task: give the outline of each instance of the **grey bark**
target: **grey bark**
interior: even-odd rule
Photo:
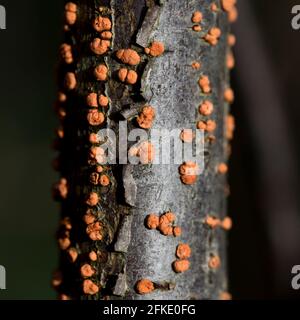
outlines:
[[[69,189],[68,198],[62,203],[62,217],[69,216],[72,221],[71,239],[73,247],[77,248],[79,256],[75,263],[68,262],[65,251],[61,253],[61,267],[64,282],[58,290],[76,299],[218,299],[220,293],[227,290],[226,259],[226,235],[222,229],[212,230],[204,224],[205,217],[209,214],[222,218],[226,215],[226,177],[216,174],[216,165],[227,160],[224,121],[228,108],[223,99],[223,93],[228,84],[228,73],[225,64],[229,26],[226,14],[221,10],[217,13],[212,13],[209,6],[215,1],[199,0],[168,0],[164,1],[118,0],[105,1],[79,0],[78,22],[66,36],[66,40],[74,46],[77,61],[72,67],[77,77],[77,89],[68,95],[67,107],[68,113],[64,122],[65,136],[61,151],[62,157],[61,172],[68,181]],[[91,186],[88,178],[94,168],[86,163],[89,146],[85,139],[87,133],[97,131],[87,125],[84,97],[92,91],[106,93],[110,100],[106,126],[118,133],[118,118],[127,119],[129,129],[135,127],[134,116],[139,112],[139,107],[148,104],[156,109],[154,128],[174,129],[179,128],[194,128],[201,117],[197,110],[200,103],[207,98],[199,89],[198,81],[201,74],[209,75],[213,90],[209,98],[214,103],[215,109],[212,119],[217,122],[214,143],[205,142],[205,169],[195,185],[188,186],[181,183],[177,165],[113,165],[106,168],[112,182],[109,188]],[[111,50],[108,54],[98,57],[89,52],[88,44],[97,35],[90,25],[99,6],[109,7],[113,26],[113,38]],[[115,74],[120,67],[124,67],[115,57],[116,49],[133,48],[142,55],[142,62],[136,69],[140,78],[137,85],[129,86],[117,81]],[[98,221],[102,221],[106,229],[106,238],[102,241],[92,241],[87,238],[82,218],[87,208],[83,199],[91,191],[96,191],[101,196],[101,202],[94,211]],[[176,225],[182,226],[182,237],[166,237],[154,230],[148,230],[145,226],[145,217],[151,213],[162,214],[170,210],[176,214]],[[99,294],[88,296],[84,295],[81,288],[82,280],[79,273],[80,266],[87,261],[87,255],[92,249],[106,253],[92,265],[97,272],[91,279],[102,288]],[[179,243],[188,243],[192,250],[190,270],[176,275],[171,266],[176,259],[175,252]],[[104,61],[109,68],[109,79],[105,84],[96,82],[91,74],[93,68]],[[162,41],[166,49],[162,56],[150,59],[143,51],[153,40]],[[213,48],[201,38],[215,25],[221,28],[222,36],[217,46]],[[156,290],[148,295],[139,295],[135,290],[136,282],[145,277],[155,283]],[[192,30],[191,15],[198,10],[203,13],[202,32],[198,33]],[[211,253],[221,257],[221,267],[215,271],[208,268],[208,261]],[[201,61],[201,70],[195,70],[191,67],[192,61]],[[68,69],[64,66],[59,70],[62,78]]]

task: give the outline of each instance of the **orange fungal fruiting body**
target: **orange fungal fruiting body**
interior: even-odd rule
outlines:
[[[211,28],[208,33],[204,38],[205,42],[206,41],[213,46],[216,46],[218,43],[219,39],[221,35],[221,30],[219,28],[215,27],[213,28]]]
[[[180,166],[179,171],[179,172],[181,176],[181,180],[184,184],[191,185],[195,183],[196,183],[198,174],[199,174],[199,168],[197,164],[193,162],[186,162]]]
[[[144,129],[149,129],[152,127],[154,118],[155,118],[155,111],[153,107],[149,106],[144,106],[142,110],[137,118],[137,122],[140,127]]]
[[[179,244],[177,247],[176,252],[176,256],[180,259],[185,259],[190,258],[191,254],[191,249],[189,245],[187,244]]]
[[[182,130],[182,131],[180,135],[180,138],[183,142],[188,143],[192,143],[192,142],[194,138],[194,134],[192,129],[186,129]]]
[[[89,256],[90,260],[94,262],[97,261],[97,253],[95,251],[91,251],[89,254]]]
[[[105,187],[109,185],[110,184],[110,180],[108,176],[106,175],[101,175],[99,181],[100,185]]]
[[[205,222],[210,228],[214,229],[220,225],[221,223],[220,219],[217,218],[212,216],[207,216],[205,220]]]
[[[215,131],[215,130],[217,126],[215,121],[213,120],[209,120],[205,122],[203,121],[199,121],[197,124],[197,128],[200,130],[206,131],[210,133],[214,131]]]
[[[226,88],[228,89],[225,89],[224,93],[224,97],[225,101],[231,104],[234,102],[234,98],[235,98],[233,90],[230,88]]]
[[[221,225],[221,226],[224,230],[229,231],[232,227],[232,219],[230,217],[226,217],[222,220]]]
[[[107,79],[108,74],[108,70],[106,66],[103,64],[101,64],[97,66],[94,71],[94,75],[96,79],[96,80],[101,81],[106,81]]]
[[[223,163],[222,163],[218,165],[218,173],[222,174],[226,174],[228,172],[228,168],[227,164]]]
[[[142,295],[147,294],[148,294],[154,291],[155,288],[153,282],[147,279],[141,279],[143,280],[139,280],[136,285],[136,289],[137,293]]]
[[[83,221],[88,225],[94,223],[96,219],[91,210],[89,209],[83,217]]]
[[[195,61],[192,63],[192,68],[196,70],[200,69],[201,68],[201,64],[199,62]]]
[[[125,68],[121,68],[118,72],[118,76],[120,81],[129,84],[133,85],[134,84],[137,82],[138,76],[135,70],[129,70]]]
[[[60,52],[63,59],[67,64],[71,64],[73,62],[73,58],[71,45],[66,44],[62,44],[60,48]]]
[[[100,125],[104,122],[105,118],[103,113],[98,111],[99,110],[93,109],[91,110],[89,110],[87,117],[88,123],[92,126],[96,126]]]
[[[232,295],[230,293],[226,292],[221,292],[223,293],[220,293],[219,299],[222,300],[226,301],[227,300],[232,300]]]
[[[102,107],[107,107],[109,103],[109,99],[105,96],[101,94],[99,97],[99,105]]]
[[[99,201],[99,197],[97,193],[93,192],[91,192],[88,197],[86,201],[86,203],[90,206],[95,206],[97,205]]]
[[[232,115],[228,115],[226,118],[226,137],[228,140],[232,140],[233,139],[233,135],[235,128],[235,120],[233,116]]]
[[[97,17],[96,17],[93,23],[93,25],[94,29],[98,32],[107,31],[111,30],[112,24],[110,19],[106,17],[99,16]]]
[[[200,25],[194,25],[193,27],[193,31],[198,32],[200,32],[202,29]]]
[[[110,41],[101,39],[100,38],[96,38],[91,42],[90,47],[91,51],[97,55],[102,55],[108,51],[110,46]]]
[[[81,266],[80,272],[81,272],[82,277],[90,277],[95,274],[95,270],[90,266],[92,265],[87,264],[83,264],[85,265]]]
[[[210,81],[208,76],[202,75],[198,82],[198,83],[200,87],[203,92],[203,93],[207,94],[211,92],[211,88]]]
[[[152,229],[157,229],[159,225],[159,218],[158,216],[154,214],[151,214],[146,217],[146,224],[147,228]]]
[[[90,295],[94,295],[98,293],[99,291],[99,287],[92,281],[88,279],[86,280],[84,280],[83,285],[83,290],[84,294]]]
[[[200,23],[202,21],[203,17],[202,13],[199,11],[197,11],[193,13],[192,20],[193,23]]]
[[[145,49],[145,52],[150,55],[154,57],[157,57],[163,54],[165,50],[165,48],[163,43],[158,41],[154,41],[150,46],[150,47]]]
[[[72,262],[74,263],[77,259],[78,255],[78,253],[76,249],[75,248],[71,248],[69,249],[68,250],[68,254],[71,261]]]
[[[228,13],[228,16],[229,22],[235,22],[238,16],[238,12],[236,6],[235,7],[237,0],[221,0],[222,9]]]
[[[68,25],[74,25],[77,19],[77,5],[74,3],[70,2],[65,5],[65,19]]]
[[[220,256],[214,255],[210,257],[208,265],[209,265],[209,268],[213,269],[217,269],[219,268],[221,264],[221,261],[219,257]]]
[[[199,113],[204,116],[210,116],[213,112],[214,108],[213,103],[207,100],[206,100],[200,105],[199,109]]]
[[[132,66],[137,65],[140,63],[141,59],[139,55],[135,50],[129,49],[120,49],[122,50],[118,50],[116,54],[117,58],[125,64],[132,65]]]
[[[176,226],[174,227],[173,228],[173,233],[174,237],[178,237],[181,236],[182,232],[182,229],[180,227]]]
[[[66,89],[71,90],[75,89],[77,84],[77,82],[75,74],[71,72],[68,72],[65,77],[65,83],[64,81]]]
[[[90,107],[96,107],[94,108],[98,107],[97,98],[97,94],[95,93],[91,93],[87,96],[86,101],[87,105]]]
[[[63,238],[58,239],[58,243],[61,250],[65,250],[69,248],[71,244],[71,242],[69,238],[67,237]]]
[[[99,241],[103,239],[103,225],[99,222],[94,222],[96,223],[89,224],[86,229],[86,233],[87,233],[91,240],[95,241]]]
[[[181,273],[185,272],[189,269],[190,265],[190,262],[187,260],[175,260],[173,264],[173,268],[176,273]]]

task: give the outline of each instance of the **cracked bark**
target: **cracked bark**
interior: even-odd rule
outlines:
[[[228,112],[223,96],[224,89],[228,86],[228,71],[225,65],[229,27],[226,13],[220,9],[216,14],[210,11],[210,4],[217,1],[181,0],[152,1],[130,0],[78,0],[77,22],[66,35],[65,42],[71,44],[76,63],[69,66],[62,64],[59,73],[60,85],[62,89],[65,72],[75,72],[77,80],[76,90],[67,93],[68,98],[65,107],[67,115],[63,121],[64,137],[60,144],[60,165],[61,175],[68,180],[68,198],[62,201],[62,217],[69,217],[72,224],[70,235],[71,245],[79,254],[75,262],[70,261],[66,249],[61,252],[60,266],[63,280],[57,291],[75,299],[218,299],[220,293],[227,290],[225,234],[221,229],[212,230],[203,223],[208,213],[222,219],[226,214],[226,177],[216,174],[216,165],[227,160],[227,143],[225,139],[224,119]],[[205,143],[205,170],[194,185],[188,186],[181,183],[177,165],[119,165],[103,166],[106,174],[110,177],[111,183],[109,187],[92,186],[89,181],[90,174],[95,171],[95,164],[88,161],[90,146],[87,135],[102,128],[88,126],[86,119],[87,110],[84,99],[91,92],[106,93],[110,101],[104,126],[112,129],[118,134],[118,119],[127,119],[129,130],[136,127],[134,119],[143,105],[148,104],[155,108],[156,116],[153,128],[159,129],[194,128],[201,118],[197,110],[200,102],[207,98],[199,89],[198,81],[201,74],[209,75],[213,90],[208,98],[214,103],[215,109],[212,119],[216,121],[215,143]],[[106,15],[111,19],[113,36],[110,52],[101,56],[92,55],[88,45],[98,34],[91,26],[93,18],[98,14],[96,8],[106,7]],[[135,49],[142,57],[141,63],[135,68],[139,76],[139,82],[135,86],[125,85],[117,80],[116,71],[124,65],[115,58],[115,51],[125,48]],[[165,237],[158,232],[145,228],[145,217],[154,212],[160,215],[170,210],[176,214],[176,222],[183,230],[181,237]],[[101,199],[96,207],[91,208],[97,220],[103,224],[104,236],[101,241],[91,241],[85,233],[86,226],[82,219],[88,208],[85,202],[86,196],[92,191],[98,193]],[[189,271],[177,275],[172,269],[177,245],[182,242],[189,244],[192,250]],[[90,279],[101,288],[98,294],[92,295],[83,295],[80,267],[87,262],[97,271]],[[156,283],[156,290],[148,295],[138,295],[135,290],[136,282],[144,277]],[[152,58],[144,54],[144,49],[154,40],[163,42],[166,49],[162,57]],[[212,47],[200,38],[216,25],[223,31],[218,46]],[[95,81],[91,70],[100,63],[105,63],[109,69],[109,79],[105,83]],[[192,31],[191,16],[197,9],[203,13],[202,33]],[[208,260],[213,253],[221,257],[221,267],[215,271],[208,268]],[[92,251],[98,252],[98,261],[90,262],[87,255]],[[195,70],[191,67],[192,61],[201,61],[201,70]]]

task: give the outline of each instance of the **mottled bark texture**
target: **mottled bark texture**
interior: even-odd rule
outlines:
[[[211,215],[221,219],[226,215],[226,177],[217,172],[216,166],[227,161],[227,142],[225,138],[225,119],[229,107],[224,101],[223,92],[228,86],[228,71],[226,67],[227,39],[229,28],[228,18],[219,1],[197,0],[167,0],[163,1],[125,0],[77,0],[76,23],[66,27],[65,43],[72,46],[73,63],[62,62],[59,73],[60,89],[66,96],[66,101],[60,103],[59,109],[62,120],[63,130],[58,143],[60,154],[58,163],[62,179],[56,189],[62,202],[62,223],[58,233],[58,239],[61,249],[60,274],[55,276],[54,283],[62,299],[218,299],[222,291],[227,291],[225,233],[222,228],[211,229],[205,222],[206,215]],[[136,116],[143,105],[150,105],[157,111],[153,128],[196,128],[197,121],[210,119],[216,121],[217,127],[213,133],[205,133],[205,170],[194,185],[186,185],[181,182],[178,165],[103,165],[101,169],[91,154],[91,147],[98,145],[89,143],[89,135],[104,127],[112,128],[118,134],[118,119],[127,120],[129,130],[137,127]],[[145,217],[152,212],[161,215],[169,211],[176,215],[176,224],[182,228],[182,235],[178,237],[162,235],[158,230],[150,230],[145,227]],[[108,51],[101,55],[95,55],[90,49],[90,42],[100,34],[91,26],[96,16],[108,17],[112,24],[111,32],[113,36]],[[87,120],[88,108],[85,97],[92,92],[109,97],[109,106],[96,108],[105,115],[105,122],[100,125],[91,125]],[[176,247],[181,243],[187,243],[192,250],[189,271],[175,274],[172,265],[176,258]],[[141,62],[136,66],[126,66],[116,58],[116,50],[132,48],[141,55]],[[121,67],[137,70],[138,80],[134,86],[119,81],[117,74]],[[164,42],[165,52],[159,57],[148,56],[143,50],[154,41]],[[148,294],[142,295],[137,292],[136,283],[142,279],[148,279],[154,283],[155,290]],[[216,47],[211,45],[202,38],[214,27],[221,28],[222,34]],[[199,114],[198,107],[206,98],[215,104],[212,116],[204,117]],[[107,81],[96,81],[93,71],[100,63],[108,67]],[[204,95],[197,82],[202,75],[207,75],[210,80],[212,92]],[[201,32],[194,31],[191,19],[194,11],[202,11]],[[109,186],[98,185],[93,180],[104,174],[110,179]],[[211,256],[219,256],[222,264],[215,269],[208,266]],[[76,78],[75,90],[64,79],[68,72],[74,73]],[[87,201],[93,191],[99,198],[95,205]],[[202,64],[200,70],[191,66],[196,60]],[[88,226],[83,220],[84,216],[91,219]],[[211,9],[214,2],[217,6],[217,11]]]

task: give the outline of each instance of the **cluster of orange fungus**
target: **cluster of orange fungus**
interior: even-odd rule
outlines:
[[[63,199],[63,200],[67,198],[68,193],[68,189],[67,180],[65,178],[61,178],[58,183],[54,186],[54,197],[56,198]]]
[[[107,107],[109,103],[109,99],[104,95],[100,94],[98,97],[97,93],[91,93],[87,96],[86,101],[87,105],[90,107],[96,108],[100,105],[102,107]]]
[[[73,263],[77,260],[78,256],[78,252],[75,248],[71,248],[67,251],[70,261]]]
[[[221,29],[216,27],[214,27],[210,29],[208,33],[204,36],[204,40],[210,44],[210,45],[215,46],[218,44],[219,39],[221,35]]]
[[[94,269],[91,265],[86,263],[87,264],[82,265],[80,269],[81,276],[85,278],[87,278],[93,276],[95,274],[95,270]]]
[[[203,93],[208,94],[211,92],[211,86],[210,81],[208,76],[204,75],[202,76],[201,76],[198,82],[199,85]]]
[[[98,260],[97,259],[98,257],[96,252],[95,251],[91,251],[89,254],[89,259],[94,262]]]
[[[96,219],[94,215],[90,209],[88,209],[86,213],[83,217],[83,221],[88,225],[94,223]]]
[[[100,125],[104,122],[105,118],[104,114],[101,112],[95,109],[93,109],[88,111],[87,119],[88,123],[92,126],[96,126]]]
[[[180,177],[182,182],[183,183],[187,185],[191,185],[196,183],[198,175],[199,175],[199,166],[194,162],[184,162],[179,168]]]
[[[229,70],[233,69],[235,66],[235,60],[234,56],[232,52],[228,52],[227,56],[226,57],[226,65]]]
[[[185,272],[190,268],[190,264],[189,260],[177,260],[173,262],[173,270],[177,273],[181,273]]]
[[[100,199],[99,198],[98,194],[95,192],[91,192],[88,196],[86,200],[86,204],[90,206],[96,206],[98,204]]]
[[[222,300],[227,301],[232,300],[232,295],[228,292],[221,292],[219,296],[219,300]]]
[[[229,34],[227,40],[229,46],[232,47],[236,44],[236,39],[235,35],[231,34]]]
[[[199,62],[195,61],[192,63],[192,68],[196,70],[199,70],[201,68],[201,64]]]
[[[65,62],[65,63],[69,64],[73,63],[73,58],[72,49],[71,45],[66,44],[62,44],[60,48],[60,53],[62,57],[62,58]]]
[[[151,55],[152,57],[156,57],[160,56],[164,53],[165,49],[164,45],[163,43],[158,41],[154,41],[148,48],[145,48],[145,53]]]
[[[238,12],[236,6],[237,0],[221,0],[221,4],[224,11],[227,12],[229,21],[230,22],[232,23],[236,21],[238,17]]]
[[[127,69],[128,68],[121,68],[118,72],[118,76],[120,81],[132,85],[136,83],[138,79],[138,75],[136,71]]]
[[[181,243],[181,244],[178,245],[176,249],[176,256],[178,259],[173,262],[173,269],[176,273],[180,273],[185,272],[189,269],[190,265],[189,259],[191,255],[191,249],[189,245]]]
[[[98,241],[103,239],[103,226],[100,222],[96,222],[88,225],[86,229],[86,232],[90,239],[94,241]]]
[[[224,100],[229,103],[231,104],[233,103],[235,98],[233,90],[231,88],[227,88],[226,90],[225,88],[224,95]]]
[[[197,123],[197,127],[200,131],[201,130],[211,133],[215,131],[217,126],[215,121],[213,120],[208,120],[206,121],[200,121]]]
[[[199,107],[199,113],[204,116],[209,116],[213,113],[214,109],[213,103],[211,101],[207,100],[205,100]]]
[[[146,217],[146,221],[145,221],[147,229],[156,229],[160,231],[162,235],[168,236],[172,235],[176,237],[180,236],[182,232],[180,227],[178,226],[173,226],[173,225],[175,221],[175,214],[171,212],[168,212],[163,214],[160,216],[155,215],[157,214],[151,214]]]
[[[77,5],[74,3],[70,2],[65,5],[65,20],[68,25],[74,25],[77,19]]]
[[[197,11],[193,13],[192,17],[191,21],[196,24],[193,26],[193,30],[196,32],[200,32],[202,29],[200,25],[199,25],[202,21],[203,17],[202,13],[199,11]]]
[[[155,287],[153,282],[147,279],[140,279],[136,284],[136,289],[137,293],[142,295],[151,293],[152,292],[155,290]]]
[[[183,142],[188,143],[192,143],[193,139],[194,139],[195,135],[192,129],[183,129],[180,134],[180,138]]]
[[[222,220],[213,216],[210,216],[210,215],[205,218],[205,224],[211,228],[211,229],[215,229],[219,227],[227,231],[231,230],[232,226],[232,220],[230,217],[226,217]]]
[[[105,162],[105,150],[103,148],[95,146],[94,146],[92,147],[91,147],[89,156],[90,158],[90,159],[89,163],[94,165],[95,164],[101,164]]]
[[[111,30],[112,24],[110,19],[106,17],[98,16],[98,18],[97,16],[93,22],[93,25],[94,29],[98,32],[109,31]]]
[[[77,85],[77,81],[76,78],[75,73],[71,72],[68,72],[65,77],[65,79],[64,83],[67,90],[73,90],[75,89]]]
[[[101,64],[97,66],[94,70],[94,75],[96,79],[96,80],[101,81],[106,81],[108,76],[108,68],[103,64]]]
[[[97,285],[92,281],[88,279],[83,281],[83,290],[84,294],[90,295],[94,295],[98,293],[100,288],[99,287],[98,285]]]
[[[202,29],[200,25],[194,25],[193,27],[193,31],[198,32],[200,32]]]
[[[144,129],[149,129],[152,127],[154,118],[155,118],[155,111],[153,107],[149,106],[144,106],[137,118],[137,122],[140,127]]]
[[[179,244],[177,247],[176,252],[176,256],[180,259],[185,259],[190,258],[191,254],[191,249],[189,245],[187,244]]]
[[[225,122],[226,130],[226,137],[228,140],[232,140],[233,138],[233,136],[235,128],[235,120],[233,116],[232,115],[228,115],[226,118],[226,124]]]
[[[227,174],[228,170],[228,165],[225,163],[220,163],[217,167],[217,171],[218,173],[223,175]]]
[[[110,41],[108,40],[97,38],[96,38],[91,42],[90,47],[91,51],[97,55],[102,55],[106,53],[109,49],[110,45]]]
[[[216,255],[212,255],[209,260],[208,263],[209,268],[214,270],[219,268],[221,264],[221,262],[220,257]]]
[[[202,22],[203,16],[201,12],[199,11],[195,11],[192,16],[192,22],[194,23],[198,23]]]
[[[109,31],[102,31],[100,35],[102,39],[107,40],[111,40],[112,38],[112,33]]]
[[[137,65],[140,63],[141,59],[139,55],[135,50],[129,49],[119,49],[116,54],[117,58],[125,64],[131,65],[132,66]]]

